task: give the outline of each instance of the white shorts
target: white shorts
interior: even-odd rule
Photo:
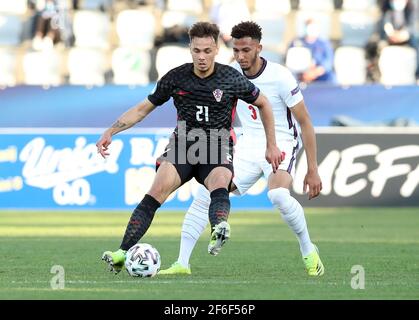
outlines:
[[[236,146],[233,160],[234,174],[233,181],[237,189],[233,193],[238,195],[242,195],[248,191],[263,175],[267,181],[272,171],[272,165],[267,162],[265,158],[266,146],[265,140],[258,144],[253,141],[249,146],[249,141],[241,140],[239,139]],[[285,153],[285,159],[280,163],[279,170],[287,171],[294,179],[297,153],[300,151],[301,143],[295,139],[290,139],[288,140],[281,140],[277,141],[278,148]],[[260,148],[261,145],[264,148]]]

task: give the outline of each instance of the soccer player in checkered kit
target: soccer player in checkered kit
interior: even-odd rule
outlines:
[[[299,202],[289,192],[295,172],[296,155],[304,143],[308,168],[304,181],[304,191],[308,191],[308,198],[312,199],[318,196],[322,188],[322,184],[318,172],[316,150],[316,139],[314,129],[312,124],[299,87],[294,77],[288,69],[281,65],[267,60],[260,56],[262,48],[261,44],[262,32],[260,26],[253,22],[243,22],[233,27],[231,34],[233,41],[233,47],[235,62],[231,65],[243,74],[259,88],[269,99],[273,107],[277,144],[285,156],[276,172],[272,171],[272,166],[264,159],[264,152],[265,140],[263,127],[258,109],[253,105],[245,101],[239,101],[237,108],[237,114],[242,125],[242,133],[235,148],[235,154],[233,162],[235,173],[230,190],[238,195],[242,195],[263,176],[268,180],[268,197],[272,204],[279,209],[281,215],[298,239],[303,262],[309,276],[321,276],[324,272],[324,266],[319,256],[318,249],[311,241],[303,209]],[[207,225],[208,210],[211,200],[209,192],[204,187],[200,187],[185,217],[182,228],[180,250],[178,260],[167,269],[161,270],[158,274],[191,274],[189,260],[196,242]],[[230,235],[229,231],[216,248],[208,247],[209,254],[217,255]]]
[[[150,226],[156,211],[172,192],[194,177],[209,193],[209,205],[205,214],[210,221],[212,230],[209,251],[216,253],[229,236],[230,227],[227,221],[230,210],[229,189],[233,175],[233,143],[231,135],[233,114],[238,100],[243,100],[257,108],[265,134],[265,161],[271,165],[271,170],[276,172],[281,162],[281,153],[276,143],[274,118],[271,104],[255,85],[240,72],[233,67],[214,62],[218,50],[219,29],[216,25],[206,22],[198,22],[192,26],[189,32],[190,40],[190,47],[193,63],[187,63],[171,70],[159,80],[154,91],[143,101],[123,114],[111,127],[105,131],[97,143],[98,152],[105,158],[109,153],[108,148],[112,140],[112,136],[131,127],[142,120],[158,106],[162,105],[172,97],[177,110],[178,124],[162,156],[157,159],[157,173],[151,188],[133,212],[127,226],[120,248],[116,251],[105,251],[101,258],[109,265],[111,271],[117,273],[124,267],[126,251],[141,239]]]

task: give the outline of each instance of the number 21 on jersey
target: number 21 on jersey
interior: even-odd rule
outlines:
[[[196,117],[197,121],[203,121],[207,122],[209,121],[209,117],[208,106],[195,106],[199,109],[198,110],[196,113]]]

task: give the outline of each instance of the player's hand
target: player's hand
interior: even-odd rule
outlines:
[[[109,155],[108,148],[112,141],[112,135],[107,132],[105,132],[102,136],[97,142],[96,144],[97,148],[97,152],[101,154],[101,155],[104,159]]]
[[[271,164],[272,165],[273,173],[276,173],[277,170],[281,162],[282,162],[284,153],[281,153],[281,152],[277,146],[273,146],[273,147],[268,146],[266,150],[265,159],[266,157],[267,162]]]
[[[307,187],[308,189],[309,201],[319,195],[322,189],[322,183],[319,175],[317,170],[313,171],[308,171],[305,177],[303,187],[304,193],[307,193]]]

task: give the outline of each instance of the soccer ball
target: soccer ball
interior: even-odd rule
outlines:
[[[161,258],[159,253],[156,248],[146,243],[138,243],[130,248],[126,253],[125,266],[127,271],[129,275],[136,277],[152,277],[156,275],[160,269],[161,263]]]

